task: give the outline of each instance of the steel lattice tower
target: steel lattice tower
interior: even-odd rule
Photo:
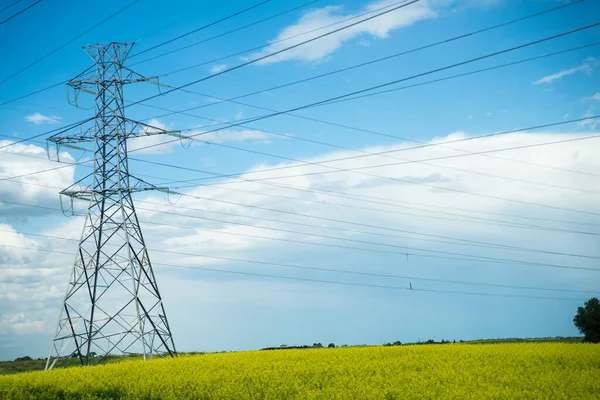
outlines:
[[[57,147],[64,146],[77,148],[76,143],[94,142],[94,172],[60,193],[75,199],[90,201],[86,219],[46,368],[50,369],[70,358],[78,357],[82,365],[100,363],[110,354],[140,354],[146,359],[155,355],[174,356],[176,352],[170,328],[132,199],[132,193],[156,188],[129,174],[127,152],[127,138],[172,133],[161,129],[125,118],[123,88],[125,84],[151,81],[122,66],[134,44],[114,43],[87,45],[84,49],[95,62],[95,71],[86,72],[66,84],[77,94],[81,92],[94,94],[96,103],[93,127],[77,132],[66,130],[47,139]],[[92,182],[86,186],[83,182],[90,177]]]

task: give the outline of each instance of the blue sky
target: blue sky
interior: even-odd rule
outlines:
[[[395,160],[378,156],[329,163],[339,169],[362,168],[370,175],[342,172],[296,176],[324,171],[324,167],[302,165],[280,171],[255,172],[267,167],[298,164],[288,159],[315,162],[351,156],[357,152],[293,139],[299,137],[365,152],[397,150],[391,157],[418,160],[597,135],[597,119],[539,130],[406,151],[413,144],[388,135],[432,143],[586,117],[600,113],[600,47],[594,46],[518,65],[352,101],[297,111],[298,115],[329,123],[283,115],[203,135],[209,141],[289,158],[281,159],[198,142],[186,149],[176,143],[137,153],[135,158],[225,174],[246,172],[249,179],[291,176],[271,181],[312,190],[328,190],[373,198],[359,201],[269,185],[220,179],[226,185],[180,189],[205,200],[182,198],[172,210],[185,216],[175,217],[155,212],[171,207],[163,193],[139,195],[138,209],[149,248],[269,262],[447,280],[579,290],[587,293],[499,288],[299,270],[171,255],[149,250],[154,262],[274,275],[424,289],[585,299],[600,291],[597,271],[437,259],[391,253],[353,250],[285,242],[291,240],[357,246],[355,242],[316,238],[306,233],[387,244],[358,246],[381,250],[404,246],[583,268],[596,268],[600,257],[597,176],[599,143],[598,138],[494,153],[494,158],[477,155],[378,168]],[[494,337],[575,335],[572,317],[581,301],[483,296],[351,286],[155,266],[177,347],[184,351],[251,349],[282,344],[329,343],[346,344]],[[198,133],[216,120],[230,123],[268,113],[264,109],[226,102],[213,105],[210,96],[228,98],[351,66],[502,23],[563,4],[556,1],[425,0],[350,29],[189,87],[207,97],[178,91],[143,103],[172,110],[206,106],[190,112],[199,118],[178,114],[157,118],[166,112],[137,104],[126,109],[127,116],[166,129]],[[77,242],[14,234],[18,232],[77,238],[84,220],[29,207],[0,203],[0,240],[9,246],[0,249],[0,359],[47,354]],[[596,23],[600,4],[590,0],[550,13],[449,43],[312,81],[240,99],[254,106],[282,111],[450,65]],[[80,47],[91,43],[111,41],[135,42],[132,55],[255,4],[251,1],[177,1],[168,3],[143,0],[0,86],[0,103],[77,76],[93,63]],[[321,1],[243,30],[130,68],[147,78],[205,62],[203,66],[160,77],[160,82],[179,86],[308,39],[346,23],[218,61],[213,60],[340,21],[395,2]],[[0,76],[2,80],[124,6],[120,1],[88,3],[44,1],[0,27],[2,33]],[[63,85],[0,107],[0,146],[93,116],[93,99],[83,94],[78,109],[67,102]],[[90,172],[79,166],[29,177],[23,182],[0,180],[0,200],[60,208],[57,191]],[[417,83],[599,42],[600,28],[594,28],[393,86]],[[129,65],[308,3],[275,1],[131,59]],[[57,166],[47,159],[43,142],[35,141],[6,147],[0,155],[0,179]],[[385,236],[392,229],[587,256],[579,257],[476,247]],[[169,180],[202,179],[204,175],[131,160],[130,172]],[[157,86],[142,83],[126,87],[126,100],[137,101],[159,93]],[[539,226],[537,230],[472,222],[476,217]],[[130,141],[130,149],[166,141],[158,136]],[[63,160],[86,159],[87,154],[63,148]],[[144,225],[144,220],[189,226],[195,230]],[[50,254],[22,248],[51,248],[67,254]],[[325,222],[305,215],[326,217],[355,223]],[[378,132],[387,136],[347,129],[330,123]],[[239,217],[223,217],[209,211],[234,213]],[[293,212],[302,216],[271,212],[266,208]],[[278,240],[258,239],[240,235],[268,236]],[[445,188],[407,184],[399,179]],[[359,228],[356,223],[380,227]]]

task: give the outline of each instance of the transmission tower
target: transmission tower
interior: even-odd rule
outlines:
[[[175,356],[176,352],[170,328],[134,206],[131,193],[158,189],[128,173],[127,139],[142,136],[161,134],[178,134],[128,119],[124,115],[123,85],[138,82],[153,82],[153,78],[144,78],[122,65],[134,44],[113,42],[85,46],[84,50],[95,61],[95,69],[83,73],[66,84],[75,92],[75,103],[80,92],[93,94],[95,98],[95,114],[92,126],[86,130],[66,130],[47,139],[56,149],[57,158],[61,146],[78,148],[77,143],[90,142],[94,144],[93,172],[60,193],[69,197],[72,211],[74,198],[89,202],[87,214],[52,345],[46,365],[46,370],[61,364],[70,358],[78,358],[82,365],[101,363],[109,354],[130,355],[142,355],[145,360],[154,356]]]

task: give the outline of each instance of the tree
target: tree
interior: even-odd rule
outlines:
[[[578,307],[577,313],[573,320],[574,324],[580,332],[584,334],[584,341],[596,343],[600,343],[600,301],[595,297],[594,297],[584,303],[584,307]]]
[[[335,348],[335,344],[333,343],[329,343],[328,348]]]

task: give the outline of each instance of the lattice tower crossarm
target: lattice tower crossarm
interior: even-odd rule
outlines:
[[[156,356],[175,356],[176,352],[171,331],[132,199],[132,192],[154,188],[135,178],[129,174],[127,155],[127,138],[171,132],[126,119],[124,115],[123,85],[148,80],[122,66],[133,44],[123,43],[89,45],[84,48],[96,64],[95,75],[86,74],[69,82],[69,86],[78,91],[93,93],[96,99],[94,126],[83,133],[62,132],[48,139],[58,145],[83,142],[94,142],[94,167],[90,184],[84,185],[85,178],[60,194],[89,201],[86,219],[62,307],[46,368],[50,369],[70,358],[78,358],[82,365],[100,363],[110,355],[142,355],[144,359]]]

